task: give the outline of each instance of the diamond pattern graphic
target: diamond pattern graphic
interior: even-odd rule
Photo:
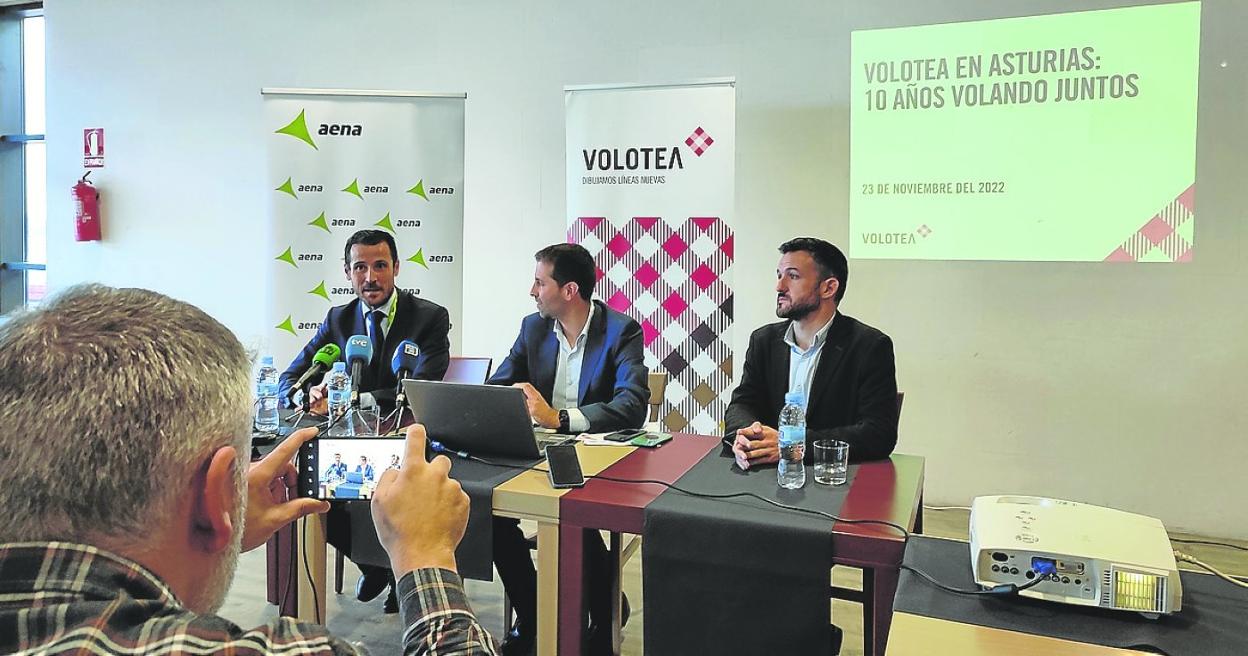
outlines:
[[[706,350],[717,337],[714,331],[706,324],[702,323],[689,335],[700,349]]]
[[[703,378],[709,376],[716,368],[716,362],[708,355],[705,350],[696,356],[690,363],[691,367]],[[700,386],[705,386],[705,383],[701,383]],[[708,391],[711,388],[707,387]]]
[[[645,345],[648,347],[657,339],[661,332],[647,319],[640,322],[642,328]]]
[[[597,292],[611,306],[629,315],[641,323],[648,367],[667,372],[670,376],[660,417],[665,430],[717,434],[721,429],[724,413],[731,396],[733,300],[730,272],[734,252],[733,233],[720,218],[699,216],[677,221],[660,217],[635,217],[620,219],[596,217],[579,218],[569,227],[568,240],[585,246],[595,258],[597,269],[610,273],[600,279]],[[694,132],[703,151],[712,143],[708,134]]]
[[[718,246],[715,242],[706,235],[701,235],[690,244],[690,247],[700,260],[704,260],[710,256]]]
[[[692,310],[700,320],[705,320],[719,309],[717,304],[709,297],[705,294],[698,294],[690,305],[690,310]]]
[[[693,272],[690,277],[693,281],[700,289],[704,290],[714,283],[717,278],[716,274],[708,267],[704,264],[700,264]]]
[[[631,302],[623,292],[617,291],[606,301],[606,304],[613,309],[622,313],[626,313],[631,304]]]
[[[623,262],[617,262],[607,273],[607,278],[617,287],[621,287],[633,274]]]
[[[631,245],[622,233],[618,233],[608,241],[606,245],[607,250],[618,259],[623,257],[631,248]]]
[[[1164,220],[1159,216],[1154,216],[1151,220],[1140,229],[1139,233],[1149,240],[1154,245],[1160,244],[1164,239],[1174,232],[1174,229]]]
[[[644,262],[637,270],[634,276],[643,287],[649,288],[653,285],[655,281],[659,279],[660,275],[649,262]]]
[[[651,258],[660,247],[658,243],[651,234],[647,232],[642,235],[633,245],[633,250],[643,258],[647,259]],[[596,252],[601,249],[589,249],[588,245],[582,244],[592,252]],[[586,236],[592,236],[592,233]]]
[[[677,260],[683,255],[688,248],[687,242],[682,239],[680,235],[674,233],[663,243],[662,248],[667,254],[670,259]]]
[[[685,144],[692,149],[695,155],[700,157],[714,142],[710,135],[704,131],[700,126],[685,140]]]
[[[672,289],[678,289],[689,280],[689,276],[679,263],[673,263],[664,270],[661,277],[668,287]]]
[[[662,303],[663,308],[674,318],[678,318],[683,311],[689,306],[680,295],[680,294],[674,291]]]
[[[586,237],[586,241],[581,245],[591,252],[600,252],[603,248],[603,243],[597,236],[590,232]]]
[[[662,336],[671,346],[676,347],[683,343],[690,333],[678,322],[673,321],[668,323],[662,330]]]
[[[1194,224],[1194,184],[1192,184],[1151,218],[1104,259],[1108,262],[1134,262],[1147,261],[1186,262],[1192,260],[1192,232]]]
[[[692,392],[692,396],[700,406],[705,407],[712,403],[717,395],[714,390],[704,383],[700,383]]]
[[[646,291],[645,290],[632,301],[633,306],[642,316],[651,317],[659,306],[658,300],[653,295]]]
[[[679,377],[687,368],[688,364],[682,355],[678,352],[673,350],[662,361],[663,366],[671,375]]]

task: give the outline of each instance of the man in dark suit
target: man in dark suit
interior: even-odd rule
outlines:
[[[345,478],[347,467],[346,463],[341,461],[341,454],[334,453],[335,461],[329,465],[322,480],[325,481],[337,481]]]
[[[848,267],[844,254],[831,243],[815,238],[797,238],[782,244],[777,274],[777,316],[785,320],[764,326],[752,333],[741,378],[725,415],[726,440],[742,469],[779,461],[778,418],[787,391],[802,392],[806,398],[806,429],[807,443],[828,438],[848,442],[852,460],[885,459],[896,445],[898,419],[896,378],[892,341],[883,332],[836,311],[847,287]],[[806,460],[810,462],[814,449],[806,448]]]
[[[517,386],[524,391],[529,412],[535,423],[562,433],[603,432],[639,427],[645,422],[648,388],[640,324],[591,297],[597,276],[593,257],[579,244],[555,244],[537,252],[534,282],[530,290],[539,311],[524,318],[517,340],[489,384]],[[494,561],[517,614],[517,624],[504,641],[503,654],[520,654],[533,652],[536,623],[536,574],[517,519],[494,518]],[[591,622],[590,654],[611,653],[611,575],[605,546],[595,530],[585,533],[585,556],[588,567]]]
[[[362,372],[358,390],[366,406],[370,394],[386,413],[394,403],[398,381],[390,365],[392,353],[403,340],[412,340],[419,346],[420,354],[412,377],[425,380],[441,380],[449,365],[449,313],[444,307],[396,288],[395,278],[400,270],[396,242],[390,233],[378,230],[361,230],[353,234],[344,245],[344,272],[358,297],[343,305],[331,308],[314,336],[279,378],[280,398],[286,399],[291,386],[309,366],[315,353],[327,344],[334,343],[345,352],[346,342],[352,335],[367,335],[373,343],[373,359]],[[398,612],[391,572],[386,568],[359,564],[362,574],[356,588],[358,600],[371,601],[391,586],[384,607],[387,612]],[[350,524],[347,509],[337,505],[327,514],[327,541],[345,554],[351,554]],[[314,412],[326,414],[326,384],[322,383],[310,389],[309,398]]]
[[[394,402],[398,381],[390,366],[391,358],[397,345],[404,340],[413,340],[421,351],[413,377],[424,380],[441,380],[449,364],[449,313],[444,307],[396,288],[395,279],[399,271],[399,261],[394,238],[390,233],[378,230],[361,230],[350,236],[344,248],[344,272],[353,285],[357,298],[343,305],[331,308],[315,335],[279,378],[280,397],[286,399],[293,383],[309,366],[315,353],[327,344],[336,344],[345,352],[346,342],[352,335],[367,335],[373,343],[373,358],[370,365],[363,370],[359,386],[361,394],[371,394],[385,410]],[[309,390],[314,409],[323,412],[327,388],[323,383]]]
[[[372,482],[375,480],[373,465],[368,460],[368,456],[361,456],[360,463],[356,468],[356,472],[361,474],[363,481]]]

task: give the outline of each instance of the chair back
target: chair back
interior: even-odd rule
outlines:
[[[488,380],[492,367],[492,358],[484,357],[451,357],[448,368],[442,381],[469,384],[483,384]]]
[[[648,375],[648,382],[649,392],[648,405],[650,410],[649,415],[649,422],[657,421],[660,410],[665,398],[665,391],[668,381],[668,374],[665,372],[650,372]]]

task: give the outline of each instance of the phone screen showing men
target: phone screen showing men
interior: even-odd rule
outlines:
[[[312,440],[301,447],[299,460],[300,478],[299,490],[300,496],[329,500],[349,500],[370,499],[383,472],[388,469],[400,469],[405,451],[405,438],[399,437],[357,438],[325,438]]]

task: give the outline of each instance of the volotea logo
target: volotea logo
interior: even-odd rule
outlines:
[[[698,157],[702,156],[710,147],[714,142],[713,137],[700,126],[686,138],[685,143],[694,153]]]

